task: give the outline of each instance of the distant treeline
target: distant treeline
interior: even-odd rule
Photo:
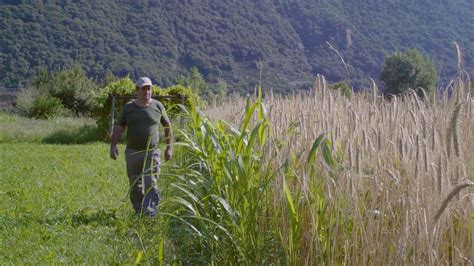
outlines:
[[[474,30],[472,0],[449,1],[410,0],[373,1],[369,0],[347,1],[282,0],[266,1],[158,1],[62,1],[0,1],[0,87],[25,87],[38,68],[44,66],[53,71],[69,67],[78,61],[84,66],[88,76],[98,80],[111,73],[120,77],[128,75],[133,79],[139,76],[149,76],[162,87],[173,85],[180,76],[189,74],[192,67],[196,66],[210,84],[225,83],[231,92],[247,93],[260,83],[265,87],[271,87],[276,91],[285,92],[311,85],[316,73],[324,74],[331,82],[349,80],[356,89],[364,86],[370,77],[379,80],[384,55],[410,48],[416,48],[433,59],[443,81],[451,78],[456,72],[456,56],[452,41],[457,42],[463,50],[465,69],[474,76]]]

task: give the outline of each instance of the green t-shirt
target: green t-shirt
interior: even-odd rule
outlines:
[[[166,124],[170,124],[165,108],[159,101],[152,99],[151,103],[146,107],[141,107],[133,101],[130,102],[125,105],[120,114],[117,125],[124,127],[127,126],[127,139],[126,143],[128,148],[135,150],[143,150],[147,149],[147,144],[150,140],[150,144],[149,148],[154,148],[157,146],[159,139],[159,127],[160,123],[164,125]]]

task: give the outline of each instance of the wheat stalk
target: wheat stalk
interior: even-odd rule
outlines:
[[[445,264],[449,261],[456,263],[457,258],[448,259],[450,252],[455,252],[457,256],[468,256],[470,243],[460,232],[468,227],[470,220],[465,204],[457,204],[450,208],[460,212],[456,219],[450,219],[442,226],[435,226],[433,234],[427,235],[427,228],[440,220],[447,207],[464,193],[465,183],[460,184],[456,181],[464,179],[473,171],[474,129],[472,104],[464,102],[460,108],[455,100],[438,101],[437,105],[429,105],[413,94],[399,100],[394,97],[390,102],[374,97],[374,91],[364,94],[355,94],[349,99],[327,89],[324,76],[318,76],[313,90],[309,93],[296,93],[290,96],[275,95],[270,104],[272,127],[268,143],[272,143],[264,159],[279,167],[290,161],[288,185],[295,202],[301,191],[325,209],[311,209],[305,204],[301,206],[301,230],[304,235],[294,249],[311,263],[323,258],[323,263],[336,262],[352,264],[383,263],[380,258],[384,258],[388,264],[406,263]],[[315,153],[317,167],[301,169],[313,141],[324,131],[333,144],[328,147],[329,154],[343,152],[338,171],[326,171],[318,163],[325,163],[322,150]],[[280,207],[282,193],[279,180],[269,182],[268,201],[274,203],[267,212],[269,219],[282,229],[283,239],[288,237],[289,225],[271,217],[281,217],[285,210]],[[217,115],[221,117],[232,117],[243,104],[230,103],[221,109]],[[351,220],[351,230],[342,227],[344,220]],[[288,128],[297,123],[297,134]],[[400,236],[400,242],[394,244],[390,239]],[[448,149],[453,149],[451,158],[447,157]],[[428,208],[433,201],[439,203],[434,207]],[[326,235],[325,239],[317,238],[318,234]],[[380,212],[374,217],[372,210]],[[427,220],[425,210],[430,211]],[[460,231],[451,230],[458,227]]]
[[[434,217],[434,222],[436,223],[452,198],[454,197],[463,189],[470,186],[474,186],[474,182],[467,180],[466,180],[460,184],[457,185],[448,195],[443,201],[440,208],[439,209]]]
[[[458,104],[453,112],[446,134],[446,148],[449,159],[451,152],[451,145],[453,140],[455,140],[454,143],[455,149],[458,149],[458,152],[456,152],[457,156],[459,153],[459,141],[458,143],[459,138],[457,136],[457,129],[456,129],[458,118],[461,108],[461,104]]]
[[[461,71],[463,68],[463,60],[462,53],[460,47],[457,43],[458,42],[453,42],[454,47],[455,45],[457,59],[457,63],[458,71]]]
[[[461,157],[461,152],[460,145],[459,134],[458,130],[457,125],[459,114],[461,110],[462,106],[462,104],[458,104],[453,114],[453,116],[451,122],[451,123],[453,138],[455,152],[457,157]]]
[[[372,101],[374,105],[375,105],[377,101],[378,89],[378,88],[375,82],[372,78],[370,78],[371,82]]]

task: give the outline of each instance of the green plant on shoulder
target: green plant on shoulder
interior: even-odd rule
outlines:
[[[91,115],[96,121],[98,128],[99,133],[102,138],[107,138],[111,117],[112,102],[110,98],[109,99],[109,94],[121,95],[126,96],[132,96],[135,92],[135,86],[133,81],[129,77],[125,77],[109,84],[105,87],[100,89],[92,95],[93,101],[93,106],[92,110]],[[129,101],[129,99],[121,99],[117,98],[115,101],[115,115],[114,119],[117,119],[123,105]]]
[[[100,134],[103,138],[107,138],[112,114],[112,99],[108,96],[111,94],[122,96],[131,96],[128,98],[115,97],[115,107],[114,120],[117,120],[123,106],[132,99],[136,91],[135,84],[129,77],[126,77],[112,82],[103,88],[100,89],[93,94],[93,107],[91,115],[96,121]],[[201,104],[200,98],[191,89],[178,85],[176,85],[163,89],[158,86],[153,86],[153,96],[182,95],[184,100],[178,97],[170,99],[164,98],[160,100],[171,117],[175,117],[182,111],[177,105],[183,105],[189,108],[194,108]]]
[[[163,104],[167,110],[168,114],[175,117],[183,111],[179,107],[179,105],[183,105],[189,109],[195,109],[204,105],[199,95],[194,92],[191,88],[180,85],[174,85],[159,91],[157,95],[168,96],[179,96],[181,97],[169,98],[160,100]]]

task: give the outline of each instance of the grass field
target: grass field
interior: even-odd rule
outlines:
[[[50,120],[33,120],[0,112],[0,264],[101,263],[132,263],[139,259],[153,264],[157,252],[156,245],[160,240],[160,230],[159,221],[149,221],[133,215],[127,194],[128,187],[123,156],[117,161],[110,160],[108,156],[109,144],[97,141],[96,129],[92,120],[85,118],[61,118]],[[120,145],[122,153],[124,147]]]
[[[49,120],[34,120],[19,116],[10,114],[0,111],[0,143],[30,142],[53,143],[59,144],[84,143],[97,141],[97,137],[95,123],[91,118],[78,118],[62,117]]]
[[[148,223],[133,216],[128,202],[126,177],[122,161],[113,161],[108,158],[108,145],[101,143],[82,145],[59,145],[14,143],[16,144],[0,144],[1,157],[0,164],[1,177],[0,206],[0,264],[12,263],[17,264],[80,263],[93,263],[101,262],[120,263],[133,262],[141,250],[154,255],[154,244],[157,240],[159,227],[156,223]]]
[[[159,186],[163,196],[159,219],[151,220],[134,216],[128,199],[123,156],[118,162],[108,159],[108,145],[93,139],[94,126],[66,120],[44,122],[28,135],[19,134],[22,128],[37,123],[5,114],[1,116],[0,161],[0,264],[73,263],[133,263],[139,261],[154,264],[230,264],[253,265],[266,264],[305,265],[328,264],[450,264],[472,264],[474,152],[474,107],[472,101],[455,99],[428,104],[413,96],[388,102],[371,95],[361,94],[348,98],[327,89],[323,79],[319,79],[313,92],[288,97],[270,96],[265,99],[241,99],[208,109],[205,116],[191,111],[187,130],[180,133],[174,160],[163,165]],[[60,125],[51,130],[53,123]]]

